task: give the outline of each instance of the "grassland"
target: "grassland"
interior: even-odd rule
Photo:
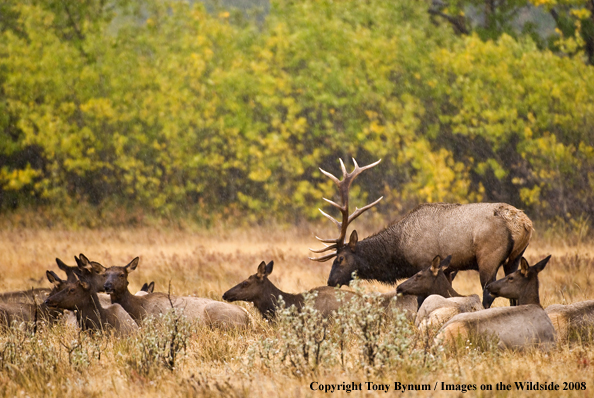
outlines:
[[[241,304],[253,314],[254,325],[247,330],[231,331],[184,324],[186,349],[181,351],[172,370],[153,356],[143,363],[148,351],[146,341],[150,338],[166,343],[168,330],[157,325],[136,336],[119,340],[113,337],[82,334],[63,326],[40,328],[35,336],[20,331],[4,332],[0,337],[0,396],[144,396],[148,397],[225,396],[307,397],[329,395],[309,388],[312,381],[322,384],[363,383],[364,392],[349,395],[377,395],[375,391],[366,391],[365,382],[389,384],[392,395],[395,382],[438,385],[438,391],[410,391],[403,396],[558,396],[592,397],[594,389],[594,342],[588,339],[560,346],[549,352],[505,352],[466,344],[453,351],[426,348],[418,340],[406,346],[400,358],[368,366],[359,361],[356,343],[347,341],[348,362],[337,361],[338,353],[327,352],[325,361],[315,368],[299,369],[276,357],[267,362],[261,359],[258,350],[266,350],[265,341],[279,341],[282,325],[269,325],[247,304]],[[270,279],[285,292],[299,292],[325,284],[331,264],[310,262],[307,258],[309,247],[316,245],[310,226],[198,231],[151,228],[66,231],[52,229],[10,228],[0,231],[0,292],[50,285],[45,279],[45,269],[58,270],[54,259],[58,257],[74,266],[73,256],[81,252],[106,266],[124,265],[138,255],[141,259],[138,269],[130,275],[130,289],[135,292],[144,282],[155,280],[157,291],[167,291],[170,282],[173,294],[202,296],[220,300],[223,292],[254,273],[260,260],[275,260],[275,267]],[[594,299],[594,242],[581,235],[549,235],[535,236],[526,254],[531,264],[549,254],[554,256],[541,277],[540,295],[543,306]],[[459,274],[453,286],[463,294],[480,293],[477,272],[470,271]],[[559,383],[560,391],[516,391],[514,382]],[[441,382],[458,385],[475,384],[478,391],[441,391]],[[585,382],[586,391],[563,390],[564,382]],[[363,288],[369,291],[389,291],[389,286],[364,283]],[[511,391],[495,391],[495,385],[500,382],[513,385]],[[494,391],[480,392],[480,384],[492,384]],[[494,306],[508,305],[504,299],[496,299]],[[347,394],[335,391],[334,396]]]

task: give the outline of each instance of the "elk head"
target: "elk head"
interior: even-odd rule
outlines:
[[[116,296],[120,295],[126,291],[129,283],[128,280],[128,274],[136,269],[140,260],[137,256],[127,265],[123,267],[114,266],[106,269],[105,273],[106,277],[104,286],[106,293],[112,295],[112,300],[114,295]]]
[[[247,279],[224,293],[222,298],[226,301],[232,302],[235,301],[240,301],[255,302],[264,297],[268,298],[270,294],[268,287],[271,283],[268,281],[268,277],[271,273],[273,269],[273,261],[270,261],[267,265],[263,260],[259,265],[256,274],[252,275]]]
[[[432,260],[431,266],[418,272],[412,277],[400,284],[397,288],[397,293],[407,295],[426,296],[432,294],[439,294],[446,298],[452,295],[443,294],[451,288],[451,282],[442,270],[449,265],[451,261],[451,255],[447,257],[442,261],[439,255]]]
[[[550,255],[533,266],[530,266],[523,256],[520,263],[520,269],[510,274],[503,278],[488,284],[486,287],[490,294],[496,297],[503,297],[518,300],[518,305],[531,304],[540,304],[538,289],[539,290],[538,275],[545,267],[551,257]]]
[[[381,159],[374,163],[360,168],[354,158],[352,158],[355,168],[351,173],[347,173],[344,163],[339,159],[343,175],[343,179],[341,180],[320,168],[321,172],[337,184],[342,204],[336,203],[328,199],[322,198],[331,205],[339,209],[342,215],[342,221],[337,220],[320,209],[320,212],[337,226],[339,233],[338,238],[332,239],[324,239],[315,237],[327,246],[323,249],[317,250],[309,249],[315,253],[321,253],[332,250],[332,252],[323,256],[314,258],[310,257],[310,260],[321,262],[328,260],[335,257],[329,277],[328,282],[328,286],[347,285],[352,279],[352,275],[359,267],[361,262],[358,257],[357,248],[358,236],[355,230],[351,233],[348,244],[344,242],[347,233],[348,225],[360,215],[364,212],[378,203],[384,197],[381,197],[372,203],[367,205],[360,209],[358,208],[349,216],[349,200],[348,195],[351,184],[356,177],[363,171],[373,167],[380,163]]]
[[[75,276],[75,281],[68,282],[64,282],[61,290],[53,293],[43,302],[49,307],[71,310],[76,310],[85,300],[89,296],[91,289],[91,285]]]
[[[105,290],[104,286],[106,279],[106,268],[99,263],[94,261],[90,261],[85,255],[81,253],[78,258],[74,256],[78,266],[74,272],[79,278],[84,277],[85,281],[91,284],[91,286],[94,292],[104,292]]]

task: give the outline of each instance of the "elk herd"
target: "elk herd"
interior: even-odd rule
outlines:
[[[549,348],[557,342],[566,342],[574,331],[591,330],[594,326],[594,300],[565,305],[555,304],[543,309],[539,296],[539,274],[545,269],[550,256],[531,266],[523,256],[533,233],[532,221],[521,211],[505,203],[454,204],[434,203],[421,205],[380,232],[361,240],[353,229],[347,241],[347,229],[351,222],[382,199],[349,213],[349,190],[353,181],[360,173],[377,165],[380,161],[361,168],[353,158],[354,170],[348,173],[341,159],[342,180],[321,169],[322,173],[337,184],[341,203],[323,199],[342,213],[341,221],[320,210],[338,229],[338,238],[316,238],[324,244],[323,248],[311,251],[325,254],[309,259],[321,262],[334,258],[327,284],[308,291],[315,296],[313,306],[325,318],[331,318],[334,312],[360,296],[357,292],[342,288],[355,278],[393,284],[408,277],[392,293],[379,294],[378,305],[402,310],[421,333],[432,338],[437,345],[475,336],[493,339],[501,348],[522,349],[528,347]],[[230,302],[242,301],[251,302],[264,319],[274,320],[280,298],[286,307],[294,305],[299,311],[305,304],[305,293],[286,293],[277,288],[269,278],[273,270],[273,261],[260,263],[255,273],[222,295],[223,301],[190,296],[178,296],[154,291],[154,283],[146,284],[134,295],[128,288],[128,276],[139,266],[138,256],[125,266],[107,267],[80,254],[75,260],[77,266],[69,266],[57,258],[57,266],[65,275],[65,280],[49,269],[46,275],[53,288],[41,288],[0,294],[0,325],[4,328],[44,319],[48,322],[70,322],[85,330],[91,329],[110,330],[119,335],[134,333],[147,317],[162,314],[174,308],[197,322],[223,328],[244,328],[250,326],[251,319],[248,311]],[[478,270],[482,291],[482,300],[477,295],[463,296],[453,288],[452,283],[458,273],[465,270]],[[496,296],[509,299],[511,306],[490,308]],[[501,265],[506,276],[496,281]]]

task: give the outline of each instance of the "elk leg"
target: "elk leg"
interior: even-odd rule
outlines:
[[[495,297],[491,296],[487,290],[486,291],[486,286],[490,283],[495,281],[496,277],[496,275],[489,276],[484,274],[481,270],[480,274],[480,278],[481,284],[483,287],[483,307],[486,309],[490,308],[491,305],[495,299]]]
[[[504,267],[504,272],[506,276],[514,272],[518,269],[522,256],[525,250],[525,248],[523,252],[514,259],[508,259],[508,261],[504,264],[503,269]],[[510,306],[517,306],[518,304],[517,300],[515,299],[509,299],[510,303]]]
[[[485,288],[488,284],[496,280],[497,272],[499,268],[508,256],[509,254],[509,248],[505,246],[500,246],[492,248],[486,247],[484,250],[477,254],[477,263],[480,277],[480,281],[483,288],[483,305],[485,309],[490,308],[491,304],[496,299],[488,293]]]

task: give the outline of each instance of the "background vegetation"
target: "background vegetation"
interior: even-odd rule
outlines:
[[[295,221],[314,218],[322,196],[333,197],[333,184],[318,172],[318,166],[338,174],[337,158],[355,157],[362,165],[382,157],[382,164],[360,180],[353,195],[362,201],[385,195],[378,211],[398,213],[422,202],[505,201],[526,210],[533,219],[568,219],[594,213],[594,127],[593,6],[591,1],[540,0],[503,2],[460,0],[447,3],[418,1],[273,1],[267,14],[253,16],[248,12],[206,8],[200,3],[123,0],[106,1],[6,0],[0,7],[0,211],[5,214],[31,208],[59,219],[92,226],[103,222],[107,214],[132,213],[140,221],[145,213],[163,217],[188,217],[208,225],[220,219]]]

